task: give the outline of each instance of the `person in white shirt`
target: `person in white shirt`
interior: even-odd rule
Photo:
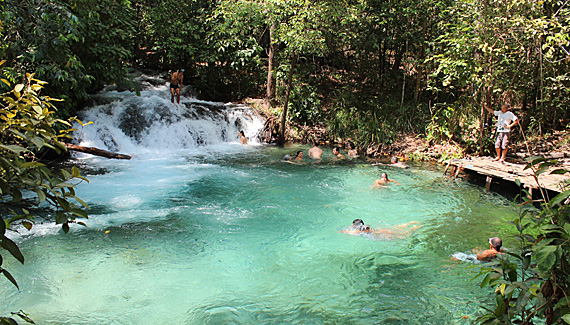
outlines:
[[[497,157],[496,155],[495,161],[504,162],[508,150],[508,146],[510,135],[511,128],[518,124],[519,120],[509,109],[508,105],[505,102],[501,107],[501,111],[495,111],[489,107],[485,106],[488,111],[498,117],[497,126],[497,138],[495,144],[496,151]]]

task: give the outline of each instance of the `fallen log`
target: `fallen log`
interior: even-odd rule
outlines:
[[[113,152],[93,147],[87,147],[71,144],[66,143],[66,146],[68,150],[70,150],[82,152],[104,157],[112,159],[125,159],[130,160],[131,156],[123,154]]]

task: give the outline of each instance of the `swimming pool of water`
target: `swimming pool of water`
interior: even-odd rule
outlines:
[[[470,281],[478,271],[465,262],[451,260],[453,252],[470,252],[473,247],[487,248],[487,237],[501,235],[507,248],[511,242],[506,235],[511,231],[504,221],[515,219],[517,212],[506,199],[459,180],[442,179],[442,171],[431,165],[414,165],[406,170],[384,166],[372,166],[364,160],[334,161],[327,152],[322,162],[294,165],[280,161],[284,154],[307,149],[305,145],[282,148],[260,145],[246,146],[230,143],[197,150],[187,150],[158,155],[141,155],[129,161],[83,158],[90,184],[79,184],[77,194],[92,206],[87,227],[75,226],[65,235],[54,225],[36,225],[31,232],[15,236],[26,258],[25,266],[6,256],[4,266],[17,278],[21,291],[2,279],[0,294],[5,297],[0,312],[3,317],[21,309],[38,323],[201,324],[301,323],[306,324],[453,324],[473,321],[481,305],[491,302],[489,290],[479,288],[479,280]],[[341,233],[357,217],[376,228],[388,228],[415,221],[422,227],[397,238],[371,238]],[[382,171],[402,184],[378,189],[370,187]]]

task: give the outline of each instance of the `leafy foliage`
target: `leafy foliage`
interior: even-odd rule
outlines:
[[[87,181],[76,167],[54,171],[38,159],[44,150],[53,150],[60,153],[67,150],[61,141],[69,137],[70,123],[54,117],[53,98],[39,96],[45,82],[36,79],[29,73],[25,83],[14,85],[12,90],[6,93],[0,94],[0,197],[2,204],[0,219],[0,246],[20,262],[24,264],[24,257],[15,243],[6,236],[12,225],[19,223],[29,230],[33,227],[35,217],[28,206],[41,206],[50,207],[53,212],[56,224],[61,224],[64,232],[69,232],[69,224],[74,222],[84,224],[75,218],[88,218],[84,208],[88,207],[75,193],[73,180]],[[16,280],[6,269],[2,268],[2,257],[0,254],[0,272],[18,288]],[[4,84],[11,85],[6,79],[1,79]]]
[[[123,82],[127,75],[127,63],[131,56],[131,38],[134,33],[134,27],[129,5],[127,0],[110,0],[96,1],[90,0],[74,1],[6,0],[0,3],[0,18],[4,22],[3,39],[0,49],[0,57],[7,61],[3,73],[11,75],[10,82],[25,79],[25,71],[35,71],[38,77],[49,82],[45,87],[48,92],[60,98],[68,99],[69,103],[59,115],[73,115],[76,110],[75,104],[84,102],[89,92],[99,88],[104,84]],[[9,90],[4,86],[3,91]]]
[[[499,258],[500,267],[484,267],[478,275],[485,275],[481,283],[481,287],[489,286],[495,289],[495,309],[488,309],[488,313],[477,319],[484,324],[533,324],[537,318],[544,319],[547,324],[564,323],[570,323],[570,302],[567,297],[570,289],[570,266],[569,262],[570,254],[570,208],[566,202],[570,196],[570,191],[566,191],[549,200],[544,190],[540,188],[546,201],[543,205],[543,210],[538,214],[525,206],[521,209],[520,217],[512,221],[519,234],[515,236],[520,245],[518,249]],[[535,179],[538,183],[539,176],[556,162],[539,157],[530,157],[527,166],[533,170]],[[568,173],[564,170],[557,170],[556,173]],[[515,258],[515,262],[511,262],[509,257]]]

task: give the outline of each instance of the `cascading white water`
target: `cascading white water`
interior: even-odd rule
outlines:
[[[106,91],[94,97],[99,104],[82,111],[79,116],[83,123],[94,122],[84,126],[77,126],[78,130],[75,135],[81,145],[95,147],[111,151],[137,155],[142,154],[189,149],[226,143],[239,143],[238,131],[243,130],[252,143],[256,143],[257,136],[263,126],[263,119],[255,114],[248,106],[201,101],[195,98],[182,96],[180,105],[171,103],[169,87],[164,83],[157,86],[148,84],[138,97],[133,91]]]

